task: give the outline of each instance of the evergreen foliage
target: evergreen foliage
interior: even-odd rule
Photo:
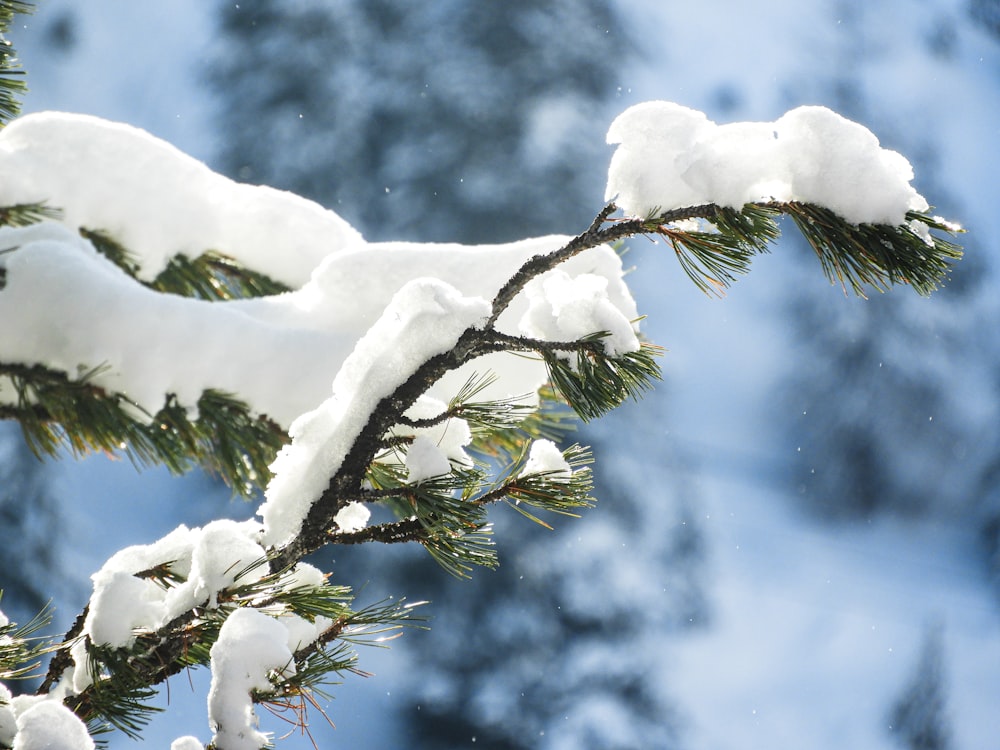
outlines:
[[[959,227],[923,212],[908,211],[906,224],[896,227],[873,224],[856,225],[844,221],[828,208],[800,202],[746,204],[742,210],[708,205],[685,211],[687,218],[697,218],[707,223],[713,231],[680,231],[656,216],[650,219],[649,228],[667,239],[677,254],[681,266],[694,283],[705,292],[720,292],[733,283],[735,276],[746,273],[754,256],[768,251],[768,247],[780,234],[775,218],[780,215],[788,215],[818,257],[826,277],[863,297],[868,287],[882,292],[895,284],[910,284],[920,295],[929,295],[942,283],[952,263],[961,257],[961,248],[939,235],[930,233],[931,229],[953,235],[962,231]]]
[[[898,741],[899,745],[907,750],[948,750],[953,746],[947,708],[941,628],[931,628],[926,634],[917,667],[908,684],[890,711],[889,722],[892,734]]]
[[[567,222],[581,224],[591,218],[580,208],[593,202],[589,186],[599,183],[606,164],[602,144],[605,103],[614,99],[618,82],[612,60],[621,66],[634,49],[613,6],[600,0],[514,0],[488,5],[447,0],[430,4],[393,0],[303,1],[259,0],[253,3],[220,4],[220,36],[209,78],[221,102],[218,119],[223,145],[221,169],[241,180],[286,188],[334,209],[371,239],[405,238],[425,241],[496,242],[562,231]]]
[[[49,624],[51,613],[46,606],[23,625],[6,621],[5,617],[0,619],[0,681],[23,679],[37,674],[44,656],[47,652],[47,647],[37,634]]]
[[[0,0],[0,128],[20,111],[18,97],[26,91],[24,72],[19,65],[14,47],[4,36],[10,27],[15,15],[31,13],[34,7],[31,3],[18,0]]]
[[[64,447],[78,455],[94,452],[115,453],[122,450],[137,465],[161,464],[178,474],[200,467],[221,477],[238,493],[250,496],[270,477],[269,465],[286,438],[285,433],[267,418],[250,414],[245,404],[232,396],[214,391],[206,391],[198,402],[198,418],[194,420],[168,395],[164,406],[151,420],[123,394],[112,394],[87,382],[97,371],[84,373],[71,380],[66,374],[41,367],[0,363],[0,376],[12,396],[10,403],[0,405],[0,418],[17,420],[21,425],[26,441],[37,456],[54,455]]]

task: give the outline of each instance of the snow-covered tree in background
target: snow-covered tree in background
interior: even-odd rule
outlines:
[[[647,460],[642,439],[662,417],[644,401],[641,408],[624,407],[586,429],[595,451],[595,496],[600,498],[601,512],[587,514],[554,540],[548,531],[518,523],[518,519],[497,519],[503,563],[485,586],[454,585],[431,589],[434,617],[429,631],[406,641],[409,646],[419,641],[419,655],[409,681],[413,695],[409,718],[418,748],[462,746],[473,736],[477,746],[493,748],[666,748],[683,746],[683,721],[663,674],[674,666],[662,645],[678,634],[705,626],[709,613],[705,590],[704,540],[697,522],[697,490],[679,451],[666,440],[655,449],[656,460]]]
[[[949,750],[953,745],[946,695],[944,659],[941,628],[928,628],[915,672],[889,713],[889,725],[894,736],[904,750]]]
[[[552,231],[554,217],[582,224],[591,218],[580,208],[597,198],[586,189],[601,184],[602,138],[608,100],[615,90],[617,66],[604,63],[629,57],[630,49],[613,6],[599,0],[513,0],[491,4],[459,2],[411,3],[398,0],[310,0],[293,3],[270,0],[252,3],[220,3],[221,32],[210,77],[221,103],[218,116],[223,171],[239,179],[289,189],[334,209],[373,238],[406,238],[438,241],[497,242]]]
[[[6,428],[0,435],[0,570],[4,571],[3,587],[7,596],[6,611],[24,622],[43,608],[50,598],[57,593],[47,581],[52,581],[58,552],[52,541],[60,522],[55,505],[55,497],[39,462],[28,448],[14,425],[2,425]]]
[[[530,517],[572,513],[592,503],[588,450],[577,445],[561,449],[548,439],[559,402],[590,420],[641,394],[657,376],[656,348],[639,339],[637,314],[612,243],[640,234],[662,240],[699,287],[721,291],[770,245],[783,214],[807,237],[828,276],[851,290],[905,283],[922,293],[932,292],[960,252],[940,235],[956,228],[928,214],[905,158],[883,149],[871,133],[823,108],[800,108],[773,122],[717,126],[700,113],[670,103],[649,102],[622,113],[607,134],[618,147],[608,175],[607,204],[582,233],[485,246],[371,243],[335,214],[291,194],[231,182],[142,131],[90,117],[47,113],[21,118],[0,130],[0,317],[17,323],[0,331],[2,416],[19,422],[34,449],[112,450],[181,470],[200,463],[220,472],[240,491],[267,486],[255,518],[179,527],[159,540],[118,551],[93,577],[93,596],[68,633],[49,647],[52,657],[37,695],[13,698],[5,686],[0,693],[0,746],[92,748],[94,734],[113,727],[139,735],[156,688],[185,668],[210,667],[209,724],[216,748],[258,748],[270,740],[257,726],[256,704],[280,708],[312,700],[335,675],[358,670],[353,645],[412,621],[412,608],[399,601],[355,609],[350,589],[303,560],[327,544],[416,542],[456,576],[497,562],[486,509],[501,504]],[[23,632],[0,615],[0,677],[17,677],[40,654]],[[204,746],[189,735],[173,743],[177,750]]]

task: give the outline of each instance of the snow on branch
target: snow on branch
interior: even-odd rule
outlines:
[[[619,144],[610,166],[606,200],[614,200],[627,215],[648,216],[670,208],[710,203],[736,209],[758,202],[807,203],[824,206],[849,223],[903,225],[908,211],[926,212],[928,204],[910,184],[914,170],[901,154],[881,148],[874,133],[824,107],[809,106],[793,109],[774,122],[746,122],[716,125],[701,112],[670,102],[654,101],[636,105],[619,115],[608,130],[608,143]]]
[[[545,237],[501,245],[370,243],[333,213],[288,193],[234,183],[140,130],[90,117],[49,113],[22,118],[0,132],[0,318],[17,323],[0,328],[0,417],[18,420],[43,451],[65,441],[78,450],[126,448],[179,469],[213,462],[250,488],[267,486],[255,519],[179,528],[158,541],[120,551],[93,576],[93,597],[56,650],[39,695],[23,701],[0,691],[0,744],[33,740],[42,718],[66,736],[66,747],[90,747],[88,731],[110,726],[138,736],[157,685],[185,668],[207,665],[213,674],[209,708],[214,748],[261,748],[270,738],[258,729],[254,707],[313,690],[332,674],[356,671],[352,646],[361,636],[411,623],[411,608],[398,602],[354,611],[349,591],[302,560],[327,543],[417,542],[455,576],[497,562],[486,508],[503,503],[540,524],[545,513],[568,515],[593,504],[588,449],[551,443],[555,399],[589,420],[644,392],[659,375],[659,348],[641,340],[638,313],[613,244],[639,234],[663,239],[695,282],[710,292],[723,289],[778,237],[777,218],[787,215],[817,253],[826,275],[858,291],[904,283],[925,294],[939,284],[961,251],[942,237],[958,228],[929,214],[905,158],[881,148],[871,132],[822,108],[801,108],[773,122],[716,126],[699,112],[655,101],[629,109],[612,124],[608,140],[619,144],[609,172],[608,203],[586,230],[575,237]],[[8,659],[0,649],[0,674],[13,675],[34,652],[21,649]],[[186,736],[175,747],[201,746]]]

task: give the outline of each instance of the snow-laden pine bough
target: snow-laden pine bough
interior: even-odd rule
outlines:
[[[64,747],[93,747],[92,735],[112,726],[138,736],[157,685],[185,669],[209,665],[213,675],[207,707],[214,748],[261,748],[270,738],[258,728],[254,705],[306,704],[336,675],[358,671],[353,644],[389,637],[416,618],[405,600],[354,609],[351,591],[302,559],[327,544],[416,542],[456,576],[497,563],[487,511],[501,502],[542,524],[545,513],[570,514],[593,503],[587,448],[555,446],[567,408],[589,420],[644,392],[659,375],[658,348],[640,339],[638,314],[614,246],[636,234],[663,240],[698,287],[720,293],[778,238],[778,219],[787,215],[817,253],[827,277],[858,293],[905,283],[924,295],[940,284],[961,250],[940,235],[960,230],[930,213],[904,157],[884,149],[868,130],[818,106],[795,109],[775,122],[716,125],[699,112],[661,101],[624,111],[611,126],[608,141],[618,145],[610,167],[606,206],[583,233],[488,246],[367,242],[340,217],[292,194],[233,182],[139,130],[89,117],[51,113],[23,117],[0,131],[0,354],[0,417],[18,420],[35,451],[121,451],[140,462],[162,462],[176,471],[205,465],[246,495],[265,489],[255,518],[176,529],[158,541],[123,549],[94,574],[91,601],[60,642],[30,641],[28,632],[0,619],[0,678],[15,678],[46,652],[53,655],[37,695],[14,697],[0,686],[0,747],[35,748],[57,736]],[[175,748],[202,747],[194,737],[183,737]]]

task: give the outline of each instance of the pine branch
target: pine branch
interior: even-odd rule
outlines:
[[[828,209],[810,204],[787,203],[773,205],[775,209],[789,215],[817,255],[827,277],[863,297],[866,285],[883,292],[894,284],[908,284],[921,295],[928,295],[939,287],[948,273],[951,264],[962,257],[961,247],[930,233],[932,229],[953,235],[962,230],[936,217],[913,211],[906,213],[907,223],[897,227],[872,224],[853,225],[844,221]]]
[[[353,597],[349,587],[328,585],[288,587],[284,571],[249,583],[238,583],[218,594],[218,607],[195,606],[154,632],[137,632],[132,646],[117,648],[96,645],[87,640],[88,670],[96,677],[90,687],[66,699],[66,705],[86,722],[92,735],[116,729],[136,739],[153,714],[162,710],[150,704],[159,684],[189,667],[208,665],[212,648],[227,617],[238,607],[251,606],[273,615],[295,614],[313,622],[321,616],[332,621],[317,641],[295,653],[296,673],[276,681],[274,692],[254,696],[260,703],[296,694],[329,682],[329,674],[356,670],[355,645],[376,645],[384,636],[421,620],[413,614],[416,605],[404,601],[384,602],[354,611],[350,607]],[[49,691],[68,664],[64,661],[59,667],[52,667],[42,689]],[[78,639],[81,629],[64,639],[61,655]],[[173,574],[162,579],[167,587],[181,581]],[[146,571],[141,577],[157,576],[157,571]]]
[[[43,657],[51,652],[52,648],[48,641],[38,638],[35,634],[49,625],[52,618],[52,608],[47,606],[24,625],[9,623],[0,626],[0,681],[16,679],[29,679],[36,676]],[[0,602],[4,593],[0,588]]]
[[[417,486],[404,484],[401,471],[394,474],[396,484],[366,493],[364,500],[368,502],[382,501],[394,504],[401,515],[421,507],[423,514],[414,513],[399,521],[369,526],[353,532],[331,532],[326,540],[331,543],[354,544],[376,541],[389,544],[411,542],[421,543],[430,549],[439,543],[442,536],[457,539],[468,533],[468,528],[454,522],[455,517],[469,514],[470,506],[484,507],[503,502],[535,522],[547,527],[551,527],[524,507],[529,506],[549,512],[576,517],[575,509],[593,506],[591,474],[585,467],[593,461],[589,449],[574,445],[564,451],[564,458],[574,471],[570,476],[549,472],[524,475],[523,470],[527,456],[526,444],[522,444],[522,449],[518,458],[508,465],[503,475],[490,485],[485,484],[485,475],[473,472],[436,478]],[[448,569],[464,578],[470,569],[449,565]],[[477,556],[467,561],[471,564],[484,564]],[[476,535],[483,532],[483,525],[474,525]],[[460,489],[463,493],[460,497],[448,494]],[[382,474],[382,482],[391,475]]]
[[[413,518],[420,527],[419,542],[444,569],[456,577],[467,577],[475,565],[494,569],[499,563],[492,538],[492,527],[488,522],[485,508],[472,500],[471,496],[486,480],[485,474],[477,470],[454,469],[451,473],[399,488],[397,496],[386,501],[398,514]]]
[[[729,208],[718,208],[713,215],[701,217],[711,224],[717,231],[709,232],[684,230],[662,223],[657,224],[655,231],[671,244],[685,273],[705,293],[720,294],[735,281],[735,277],[749,272],[750,263],[755,256],[768,251],[768,243],[777,238],[780,233],[772,217],[778,212],[749,203],[741,213]]]
[[[22,227],[37,223],[44,220],[54,220],[60,217],[62,213],[59,209],[47,206],[43,201],[36,203],[26,203],[0,207],[0,226]],[[0,252],[9,250],[9,248],[0,248]]]
[[[788,212],[807,229],[824,255],[850,271],[842,271],[842,278],[911,283],[920,293],[929,290],[945,275],[950,261],[958,257],[957,247],[935,239],[928,244],[913,228],[913,221],[934,229],[949,231],[948,224],[914,213],[907,228],[873,228],[867,224],[856,228],[824,209],[789,203],[749,204],[739,211],[710,204],[675,209],[642,219],[608,220],[617,207],[609,203],[586,231],[552,253],[532,257],[505,283],[493,300],[491,316],[482,328],[467,329],[452,351],[430,358],[397,391],[377,404],[369,420],[320,499],[312,505],[299,537],[282,550],[276,550],[273,564],[285,565],[325,544],[336,513],[358,495],[369,468],[383,444],[383,437],[393,426],[407,422],[404,413],[429,386],[445,374],[488,352],[512,350],[513,342],[496,333],[493,327],[500,315],[531,280],[585,250],[639,234],[667,234],[679,255],[690,259],[681,263],[695,279],[702,279],[713,288],[724,288],[736,273],[744,272],[753,256],[764,251],[777,234],[774,215]],[[588,348],[569,360],[557,353],[552,343],[535,349],[545,359],[554,386],[583,419],[596,418],[629,397],[636,398],[660,374],[654,358],[656,349],[648,345],[616,359],[601,355],[597,341],[604,333],[595,333]],[[716,233],[692,233],[676,224],[696,218],[714,225]],[[815,217],[824,217],[829,223],[817,230]],[[915,239],[925,244],[917,253]]]
[[[563,451],[563,457],[571,469],[571,474],[550,471],[530,474],[524,473],[524,457],[513,465],[503,482],[488,494],[502,493],[503,501],[531,520],[547,528],[551,528],[547,523],[526,510],[525,506],[564,516],[578,517],[577,509],[593,507],[596,501],[592,496],[593,488],[593,477],[589,467],[594,461],[589,448],[574,444]]]
[[[486,325],[467,328],[451,350],[429,358],[402,384],[377,404],[321,496],[310,508],[299,535],[283,548],[269,550],[269,577],[217,593],[219,608],[195,607],[154,633],[137,633],[134,644],[124,649],[88,648],[98,681],[71,701],[75,711],[96,726],[106,722],[130,732],[140,729],[151,687],[188,666],[208,663],[210,649],[227,615],[241,606],[298,613],[307,618],[330,617],[334,624],[316,644],[296,656],[304,673],[298,681],[276,678],[275,691],[256,697],[265,703],[314,689],[325,674],[354,670],[353,659],[343,645],[379,626],[394,627],[392,612],[351,613],[346,589],[326,586],[284,592],[281,578],[296,562],[327,543],[418,541],[449,573],[464,577],[477,565],[492,567],[498,564],[486,508],[502,501],[540,524],[535,509],[568,515],[592,503],[588,452],[575,446],[563,454],[576,470],[523,473],[529,431],[539,429],[544,420],[525,428],[515,402],[475,401],[486,386],[487,378],[472,378],[441,414],[425,420],[407,418],[407,410],[442,376],[492,352],[534,352],[545,361],[555,390],[584,420],[599,416],[629,397],[636,398],[659,376],[656,347],[643,344],[638,351],[610,357],[600,331],[576,341],[551,342],[502,334],[493,328],[497,318],[529,281],[584,250],[640,233],[667,237],[688,273],[715,288],[728,283],[778,235],[774,216],[789,213],[816,248],[828,273],[847,283],[909,283],[923,293],[939,281],[958,252],[950,243],[930,241],[917,224],[938,231],[950,231],[946,223],[915,214],[905,228],[853,227],[818,208],[796,204],[760,204],[737,211],[707,205],[678,209],[649,218],[608,221],[615,206],[607,205],[587,230],[553,253],[530,258],[497,293]],[[249,434],[227,409],[249,418],[244,405],[216,393],[201,408],[206,432],[200,433],[171,399],[153,424],[167,435],[168,446],[121,423],[131,405],[121,397],[43,369],[0,366],[13,385],[18,401],[6,411],[20,420],[43,448],[65,439],[72,446],[115,448],[123,435],[153,455],[166,454],[165,462],[218,451],[237,463]],[[502,450],[516,457],[494,481],[484,467],[453,467],[448,474],[408,484],[404,465],[385,453],[388,446],[401,453],[407,441],[401,430],[430,428],[456,417],[477,425],[484,445],[498,436],[513,435]],[[342,508],[357,501],[381,503],[394,510],[399,520],[352,532],[338,532],[334,519]],[[59,438],[49,423],[96,425],[91,432]],[[693,232],[676,222],[697,218],[715,229]],[[163,570],[147,572],[164,586],[177,585]],[[209,265],[185,267],[197,276],[215,271]],[[266,474],[266,465],[257,476],[239,475],[247,481]],[[918,241],[926,248],[910,256]]]
[[[638,351],[626,353],[616,358],[607,357],[601,339],[607,334],[600,332],[582,339],[589,345],[576,353],[575,358],[565,358],[554,352],[546,352],[544,356],[551,382],[583,421],[597,418],[620,405],[628,398],[636,400],[653,385],[651,381],[661,379],[661,372],[655,358],[663,352],[659,347],[643,342]]]
[[[359,530],[351,532],[330,532],[327,537],[327,541],[332,544],[359,544],[371,542],[378,542],[388,544],[419,542],[424,527],[415,516],[395,522],[371,525]]]
[[[19,97],[28,90],[24,78],[24,73],[19,64],[16,51],[11,43],[3,36],[9,30],[15,14],[31,14],[34,10],[32,3],[15,0],[0,0],[0,128],[20,113]]]
[[[111,453],[122,451],[137,465],[162,464],[178,475],[198,466],[220,476],[239,493],[247,497],[267,484],[271,476],[269,466],[278,450],[288,439],[283,430],[265,417],[252,415],[246,405],[236,398],[212,389],[204,393],[198,403],[198,419],[193,422],[170,394],[164,394],[164,408],[155,415],[149,415],[124,396],[90,384],[100,367],[73,380],[64,374],[43,367],[0,363],[0,375],[13,390],[13,398],[0,405],[0,419],[18,419],[28,444],[37,455],[53,455],[63,446],[78,455],[97,451]],[[232,299],[286,291],[286,287],[217,253],[209,252],[192,261],[183,256],[175,257],[161,274],[147,286],[155,290],[215,300]],[[97,250],[135,279],[139,266],[128,250],[104,232],[81,228],[80,232]],[[38,203],[0,207],[0,225],[20,226],[59,217],[59,211]],[[0,291],[5,284],[4,269],[0,268]]]
[[[586,231],[571,240],[563,247],[547,255],[537,255],[525,262],[521,267],[498,292],[492,303],[492,313],[486,324],[486,329],[494,326],[498,318],[529,281],[585,250],[604,244],[612,244],[628,237],[653,231],[657,225],[712,215],[719,209],[711,204],[677,209],[660,214],[655,220],[629,219],[614,221],[608,226],[603,226],[617,206],[612,203],[604,207]]]
[[[197,465],[217,474],[239,493],[248,496],[270,479],[269,465],[287,437],[279,427],[265,418],[253,416],[243,402],[217,391],[206,391],[198,401],[198,420],[189,419],[186,411],[169,396],[163,410],[148,420],[136,419],[143,411],[122,395],[111,393],[90,383],[98,369],[87,373],[77,380],[70,380],[65,374],[40,367],[0,363],[0,377],[5,377],[14,393],[13,402],[0,406],[0,418],[18,420],[28,444],[37,455],[55,455],[60,448],[67,448],[77,455],[93,452],[116,453],[121,450],[138,465],[162,464],[176,474],[184,473]]]
[[[469,423],[472,429],[490,433],[515,428],[535,410],[524,401],[528,396],[482,401],[473,400],[497,381],[497,376],[493,373],[480,374],[475,372],[450,401],[445,410],[440,414],[430,418],[414,419],[403,416],[400,421],[401,426],[417,429],[433,427],[454,418],[462,419]]]
[[[99,252],[128,274],[153,290],[188,297],[213,301],[220,301],[276,294],[289,291],[288,287],[261,273],[243,266],[229,256],[210,250],[192,259],[183,254],[174,256],[152,282],[146,282],[138,279],[139,267],[131,252],[104,231],[80,228],[80,234],[91,242]]]
[[[552,253],[529,258],[494,297],[491,315],[483,327],[466,329],[452,350],[430,358],[390,395],[380,401],[321,496],[310,508],[299,535],[282,549],[273,550],[272,569],[284,567],[321,547],[328,540],[336,514],[359,494],[372,464],[383,445],[384,436],[395,426],[405,421],[405,413],[428,388],[445,374],[489,353],[524,349],[522,340],[514,342],[497,333],[493,327],[498,317],[530,280],[589,248],[609,243],[650,230],[650,222],[638,219],[618,222],[602,228],[606,219],[616,208],[610,203],[598,216],[589,229]],[[597,354],[599,345],[591,343],[594,362],[584,356],[586,370],[601,377],[596,386],[584,388],[570,375],[553,379],[558,391],[568,386],[569,393],[560,392],[580,414],[601,415],[628,396],[635,396],[648,386],[645,380],[659,372],[651,356],[656,349],[646,346],[639,351],[614,360]],[[487,543],[488,529],[484,521],[469,524],[476,531],[468,554],[491,565],[494,556]],[[718,212],[715,206],[697,206],[666,213],[659,219],[674,221]],[[562,376],[570,369],[552,353],[542,351],[551,372]],[[454,554],[462,554],[462,550],[451,547],[439,559],[449,566]],[[453,544],[451,538],[437,536],[436,541],[446,546]],[[597,404],[585,403],[588,398],[598,398]],[[431,553],[438,554],[442,548],[435,548]]]
[[[961,257],[961,248],[930,231],[944,232],[952,235],[962,230],[938,218],[912,211],[906,213],[906,223],[899,226],[872,224],[851,225],[828,208],[794,201],[746,204],[741,211],[719,206],[699,206],[691,210],[692,217],[701,218],[714,228],[711,232],[694,231],[676,225],[678,212],[674,211],[646,220],[645,231],[662,236],[671,244],[684,271],[698,287],[707,293],[721,294],[738,276],[747,272],[753,257],[768,251],[768,245],[780,236],[774,218],[784,214],[790,217],[817,255],[828,278],[864,297],[866,285],[883,292],[894,284],[909,284],[921,295],[930,294],[943,282],[952,263]]]

